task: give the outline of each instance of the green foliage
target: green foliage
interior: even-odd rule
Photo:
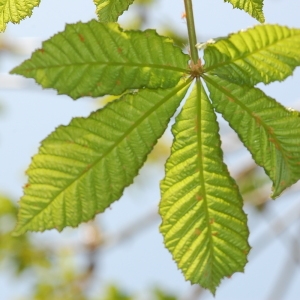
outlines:
[[[175,112],[186,92],[188,82],[184,82],[174,89],[157,90],[151,91],[146,89],[138,93],[128,94],[109,104],[103,109],[98,110],[86,118],[76,118],[67,126],[61,126],[43,141],[38,155],[35,156],[31,165],[27,172],[30,179],[24,190],[25,195],[21,200],[21,205],[19,222],[15,233],[19,234],[29,230],[39,231],[54,228],[61,230],[67,226],[76,226],[82,222],[92,219],[96,213],[102,212],[114,201],[120,198],[125,187],[131,184],[152,148],[164,132],[171,117]]]
[[[31,16],[33,8],[39,5],[40,1],[41,0],[0,0],[0,32],[4,32],[6,28],[6,24],[9,22],[18,23],[25,18]]]
[[[298,113],[287,109],[273,99],[267,96],[260,90],[256,88],[247,86],[240,86],[216,77],[206,77],[213,104],[217,112],[221,113],[233,129],[238,133],[240,138],[251,153],[257,164],[262,166],[273,182],[273,198],[277,197],[281,192],[294,183],[299,180],[300,170],[299,171],[300,159],[300,125]]]
[[[300,64],[300,54],[299,50],[300,44],[300,29],[291,29],[285,26],[273,25],[260,25],[253,28],[230,35],[228,38],[219,39],[217,43],[207,45],[204,56],[205,62],[205,71],[220,77],[239,84],[243,84],[254,85],[260,82],[267,83],[283,80],[292,74],[294,69]]]
[[[28,78],[33,78],[45,88],[53,87],[61,94],[66,94],[75,99],[85,96],[99,97],[108,94],[120,95],[127,89],[136,89],[144,87],[153,89],[160,88],[167,88],[175,86],[186,71],[188,56],[182,53],[179,48],[174,47],[170,39],[159,36],[152,30],[147,30],[143,32],[135,31],[123,31],[116,23],[100,23],[94,20],[85,24],[81,23],[66,26],[65,31],[54,36],[49,40],[43,43],[43,48],[34,52],[31,59],[26,61],[20,66],[14,69],[11,73],[23,75]]]
[[[166,164],[166,176],[161,184],[162,199],[160,205],[162,224],[160,228],[166,245],[185,277],[193,283],[200,284],[214,293],[222,278],[244,270],[250,248],[247,241],[248,236],[247,219],[242,209],[243,201],[235,181],[231,178],[223,159],[215,112],[220,112],[238,134],[258,165],[262,166],[273,182],[273,198],[300,179],[300,137],[300,122],[299,113],[287,109],[253,86],[258,83],[269,83],[277,80],[281,81],[292,74],[295,67],[300,65],[300,30],[277,25],[261,25],[206,44],[204,55],[205,64],[199,59],[195,46],[191,48],[192,61],[169,39],[158,35],[153,30],[139,31],[123,31],[116,23],[91,22],[68,25],[64,32],[57,34],[50,39],[26,61],[11,72],[34,79],[45,88],[52,88],[75,99],[83,96],[124,95],[86,118],[76,118],[68,125],[59,127],[43,141],[38,154],[34,158],[27,172],[29,180],[20,203],[19,218],[15,234],[19,235],[28,230],[39,231],[54,228],[61,230],[67,226],[75,226],[94,217],[96,213],[104,211],[114,201],[120,198],[125,187],[131,184],[187,92],[194,82],[194,87],[176,120],[172,130],[174,137],[171,155]],[[133,1],[94,1],[98,6],[98,14],[109,21],[115,20]],[[263,0],[227,1],[263,22]],[[187,21],[191,45],[196,45],[191,2],[186,0]],[[210,92],[209,99],[205,92],[204,83]]]
[[[161,290],[160,289],[156,289],[155,291],[155,295],[157,298],[157,300],[176,300],[177,298],[177,297],[167,294]]]
[[[112,285],[108,285],[103,293],[98,292],[104,287],[102,282],[100,290],[99,285],[99,281],[95,282],[95,272],[98,266],[97,262],[93,260],[93,256],[95,249],[91,249],[88,245],[84,243],[77,245],[81,247],[72,247],[66,242],[63,246],[56,243],[37,243],[33,238],[32,234],[27,233],[17,238],[11,235],[11,230],[15,223],[17,215],[17,208],[14,202],[10,199],[0,194],[0,269],[2,277],[9,267],[9,275],[13,271],[15,276],[13,285],[31,287],[26,294],[19,299],[46,300],[130,300],[139,299],[139,297],[125,293],[118,286]],[[145,292],[151,295],[151,299],[158,300],[176,300],[176,297],[172,297],[160,290],[156,289]],[[75,265],[78,258],[78,252],[88,263],[86,267],[81,264],[80,269]],[[96,288],[92,297],[89,292],[94,281]],[[30,284],[28,281],[28,274],[30,277]],[[6,292],[1,291],[2,294]]]
[[[262,23],[266,20],[265,19],[263,12],[263,1],[265,0],[223,0],[232,4],[234,8],[238,8],[243,10],[250,14],[253,17]]]
[[[124,0],[120,1],[104,0],[94,0],[94,2],[96,6],[96,11],[100,21],[103,22],[115,22],[117,21],[119,16],[126,10],[127,10],[130,5],[135,1],[133,0]]]
[[[134,298],[126,295],[122,292],[115,286],[111,286],[107,288],[107,294],[105,296],[102,300],[130,300]]]
[[[179,267],[183,272],[187,280],[199,284],[215,293],[215,287],[219,285],[220,279],[226,276],[231,276],[234,271],[243,271],[247,255],[250,249],[247,242],[248,233],[246,216],[242,209],[243,202],[236,184],[229,174],[223,160],[215,113],[199,81],[197,81],[193,91],[187,100],[173,127],[174,142],[171,155],[166,164],[166,176],[161,185],[162,197],[160,205],[160,212],[162,219],[161,231],[165,238],[166,247],[170,250]]]
[[[15,204],[9,199],[0,195],[0,262],[6,261],[14,264],[16,273],[19,274],[25,270],[30,267],[39,266],[48,267],[50,263],[47,256],[48,252],[36,247],[33,247],[28,235],[23,235],[17,238],[11,236],[11,232],[16,221],[17,215],[17,208]]]

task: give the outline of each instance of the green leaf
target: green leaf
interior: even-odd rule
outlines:
[[[34,7],[38,6],[40,4],[40,0],[0,0],[0,32],[4,32],[6,28],[6,24],[9,22],[16,23],[18,23],[23,19],[32,15],[32,11]]]
[[[13,202],[9,199],[1,195],[0,196],[0,217],[4,215],[10,214],[12,215],[16,215],[16,207]]]
[[[115,23],[101,23],[93,20],[85,24],[81,23],[67,25],[65,31],[54,36],[49,40],[43,43],[43,47],[33,53],[32,57],[10,72],[14,74],[19,74],[29,78],[33,78],[45,88],[55,88],[59,94],[66,94],[75,99],[84,96],[91,96],[96,97],[108,94],[121,95],[126,89],[136,89],[144,87],[155,89],[160,88],[169,88],[175,86],[183,75],[187,73],[188,55],[182,53],[181,49],[173,45],[170,39],[160,36],[153,30],[139,31],[124,31]]]
[[[128,9],[128,7],[135,1],[133,0],[121,0],[123,1],[117,0],[94,0],[94,2],[96,6],[96,12],[101,22],[116,22],[121,14]]]
[[[199,284],[215,293],[216,288],[224,276],[231,276],[234,272],[242,271],[247,261],[247,254],[250,250],[247,240],[248,236],[247,219],[242,209],[243,201],[236,184],[229,174],[226,166],[223,162],[220,139],[218,132],[219,128],[216,120],[216,116],[200,82],[197,83],[177,119],[172,131],[175,136],[171,155],[166,164],[166,176],[161,183],[162,199],[160,205],[160,213],[163,220],[160,229],[164,237],[165,245],[170,251],[186,279]]]
[[[266,20],[265,19],[263,12],[263,0],[225,0],[223,1],[228,2],[232,4],[234,8],[238,8],[243,10],[256,19],[260,22],[262,23]]]
[[[43,141],[38,153],[33,159],[28,171],[29,181],[24,190],[24,195],[21,199],[18,224],[15,231],[16,235],[21,234],[28,230],[39,231],[54,228],[61,230],[67,226],[75,226],[94,217],[96,213],[104,211],[111,203],[120,198],[125,187],[131,184],[159,137],[163,134],[171,117],[174,113],[187,90],[188,81],[174,88],[154,91],[144,90],[135,94],[128,94],[109,104],[103,109],[98,110],[86,118],[74,118],[68,126],[60,126]]]
[[[267,174],[273,182],[273,192],[272,197],[275,198],[285,189],[293,184],[300,179],[300,120],[299,113],[291,110],[287,109],[273,99],[267,96],[260,90],[256,88],[247,86],[240,86],[214,76],[205,77],[213,104],[217,112],[221,113],[231,126],[238,134],[243,143],[252,154],[256,163],[264,168]]]
[[[300,65],[300,29],[291,29],[287,27],[276,25],[258,25],[253,28],[233,34],[226,38],[221,39],[213,44],[208,44],[204,52],[205,65],[204,67],[205,71],[218,76],[235,83],[254,85],[260,82],[267,83],[275,81],[281,81],[292,74],[295,67]]]

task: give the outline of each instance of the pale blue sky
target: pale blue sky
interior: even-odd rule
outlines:
[[[86,116],[97,107],[93,99],[82,99],[75,101],[66,96],[57,96],[54,90],[44,91],[30,80],[26,80],[24,89],[6,89],[0,85],[0,102],[4,108],[0,121],[0,191],[18,200],[22,194],[22,187],[26,181],[24,171],[30,163],[30,157],[37,152],[40,141],[61,124],[68,124],[73,116]],[[159,220],[145,231],[119,248],[115,248],[102,254],[99,284],[117,282],[128,291],[141,292],[145,289],[157,285],[183,296],[189,291],[190,284],[186,282],[162,243],[162,238],[158,232]],[[288,256],[283,239],[273,243],[262,252],[251,259],[244,274],[239,273],[224,281],[217,293],[215,300],[265,300],[269,295],[270,289],[277,279],[278,273]],[[24,21],[19,25],[8,24],[7,37],[18,40],[22,38],[33,38],[37,43],[64,29],[65,23],[73,23],[79,21],[87,21],[96,17],[93,0],[42,0],[40,7],[35,9],[31,18]],[[127,189],[123,198],[112,206],[99,220],[109,232],[116,232],[154,208],[159,200],[159,181],[163,176],[163,166],[155,168],[143,169],[138,186]],[[255,25],[256,21],[242,11],[232,10],[231,5],[220,0],[194,0],[195,16],[199,40],[203,40],[219,36]],[[300,0],[265,0],[265,15],[268,23],[276,23],[300,28]],[[158,24],[173,23],[180,32],[186,32],[186,23],[180,18],[184,9],[182,0],[157,0],[158,5],[152,10],[153,21],[148,26],[154,28]],[[300,73],[298,69],[293,76],[281,84],[272,84],[263,89],[270,95],[286,105],[293,105],[300,108]],[[61,235],[56,232],[36,234],[40,242],[59,241],[72,243],[81,236],[84,226],[72,231],[68,230]],[[261,230],[267,230],[269,220],[265,221],[248,206],[251,241],[260,235]],[[270,219],[273,212],[279,213],[287,209],[288,205],[296,205],[300,198],[298,193],[291,198],[283,197],[276,200],[270,208]],[[26,56],[17,58],[5,55],[0,62],[0,74],[2,75],[24,60]],[[296,300],[300,292],[300,273],[298,269],[284,300]],[[2,276],[0,280],[0,292],[6,291],[8,300],[16,292],[12,285],[13,281]],[[233,171],[235,159],[229,155],[227,159]],[[214,298],[207,292],[205,300]],[[132,16],[127,12],[122,20]],[[11,81],[17,78],[13,75]],[[20,294],[23,289],[19,286]]]

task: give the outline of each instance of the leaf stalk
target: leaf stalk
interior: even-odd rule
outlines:
[[[197,43],[195,26],[194,19],[192,3],[192,0],[184,0],[185,9],[187,24],[189,40],[190,48],[190,52],[192,61],[195,65],[197,64],[199,59],[198,52],[196,45]]]

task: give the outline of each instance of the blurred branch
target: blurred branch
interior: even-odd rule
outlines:
[[[27,79],[23,78],[20,76],[16,76],[3,73],[0,73],[0,89],[5,90],[3,89],[13,90],[20,89],[24,89],[32,87],[34,85]]]
[[[270,223],[267,230],[263,231],[260,235],[252,244],[255,245],[255,246],[250,253],[250,260],[252,259],[267,246],[273,241],[274,241],[274,237],[277,237],[281,236],[295,221],[299,221],[300,217],[300,202],[295,205],[290,207],[287,212],[286,212],[280,216],[274,218],[275,220]],[[273,233],[273,237],[270,237],[269,233],[271,232]]]
[[[135,235],[139,233],[150,225],[159,220],[159,216],[157,212],[157,207],[151,210],[141,218],[126,227],[118,233],[112,234],[108,234],[102,235],[98,227],[95,222],[88,223],[85,225],[84,232],[83,244],[90,250],[95,250],[101,248],[105,250],[109,248],[118,246],[122,243],[133,237]]]
[[[40,47],[41,43],[41,40],[36,38],[31,38],[27,37],[21,38],[9,38],[8,36],[4,36],[1,38],[0,36],[0,53],[4,54],[4,53],[21,56],[22,55],[30,55],[36,48]]]
[[[271,295],[267,298],[270,300],[277,300],[284,299],[284,295],[287,291],[290,284],[292,282],[293,276],[297,269],[297,264],[299,267],[300,259],[300,248],[299,241],[298,237],[292,239],[292,243],[290,245],[290,251],[292,255],[288,255],[287,259],[283,266],[282,270],[278,273],[278,277],[275,284],[272,286],[274,287],[270,294]]]

